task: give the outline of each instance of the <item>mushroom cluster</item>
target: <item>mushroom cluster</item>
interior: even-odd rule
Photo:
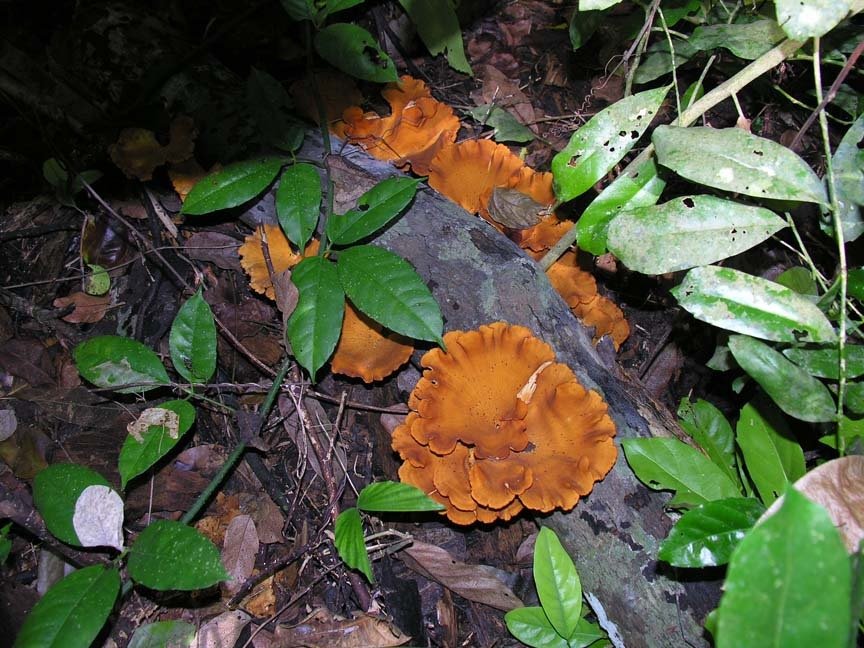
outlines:
[[[404,461],[398,472],[402,481],[415,485],[446,507],[445,515],[458,525],[509,519],[525,508],[545,512],[572,509],[612,467],[618,454],[612,439],[616,429],[599,394],[582,386],[570,368],[556,361],[553,350],[524,327],[499,322],[469,332],[455,331],[443,336],[447,352],[437,348],[426,353],[421,361],[426,370],[410,396],[408,417],[393,433],[392,445]]]

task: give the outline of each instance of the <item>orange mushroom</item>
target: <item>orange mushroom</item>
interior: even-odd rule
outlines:
[[[302,254],[294,250],[284,233],[279,226],[267,224],[263,226],[263,235],[260,227],[252,234],[248,236],[238,250],[242,267],[250,278],[250,286],[257,292],[265,295],[271,299],[275,299],[275,294],[267,264],[264,255],[264,241],[266,237],[267,248],[274,272],[279,273],[296,266],[304,257],[313,256],[318,252],[319,244],[317,240],[310,241]]]
[[[444,514],[457,525],[510,519],[525,507],[546,512],[556,509],[569,510],[611,469],[617,454],[612,438],[616,431],[600,395],[583,387],[568,366],[554,362],[554,351],[525,328],[500,322],[473,331],[448,333],[444,338],[448,352],[434,349],[421,359],[426,370],[409,398],[410,415],[393,432],[392,446],[404,461],[399,471],[401,481],[414,484],[446,507]]]
[[[409,340],[391,331],[385,331],[383,326],[356,310],[350,303],[346,303],[341,335],[331,361],[331,368],[334,373],[362,379],[366,383],[384,379],[409,360],[414,348]]]

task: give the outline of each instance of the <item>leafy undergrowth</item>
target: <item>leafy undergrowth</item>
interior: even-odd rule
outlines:
[[[174,1],[157,17],[133,5],[87,11],[59,8],[49,17],[26,11],[5,29],[10,48],[0,55],[0,69],[29,82],[2,92],[8,171],[0,182],[8,204],[2,229],[0,481],[2,636],[19,635],[19,645],[189,645],[305,646],[478,645],[620,645],[615,624],[584,588],[564,548],[542,524],[544,512],[572,508],[613,465],[619,444],[632,470],[649,488],[676,493],[668,505],[675,524],[656,558],[684,571],[729,566],[726,594],[706,626],[722,645],[844,645],[855,638],[862,575],[849,568],[860,534],[862,361],[858,327],[863,280],[853,241],[861,234],[861,89],[855,21],[826,26],[816,52],[783,48],[790,29],[812,35],[792,17],[784,33],[770,15],[691,2],[629,4],[601,14],[547,2],[469,3],[431,17],[424,2],[284,2],[210,8]],[[428,287],[409,262],[368,240],[409,210],[417,191],[435,191],[480,217],[537,261],[606,358],[677,415],[696,448],[675,439],[612,440],[615,430],[601,395],[583,386],[547,345],[519,326],[490,325],[460,337],[449,330]],[[462,394],[500,393],[504,428],[529,421],[507,444],[482,438],[476,419],[455,432],[430,427],[427,417],[460,349],[475,372]],[[345,140],[411,174],[374,183],[338,157]],[[831,64],[834,102],[822,129],[803,127],[815,103],[811,58]],[[706,93],[776,48],[783,54],[767,70],[686,119]],[[595,445],[580,454],[579,477],[541,474],[565,452],[584,423]],[[301,144],[317,122],[328,157],[302,160]],[[547,455],[530,425],[547,414],[542,430],[565,430]],[[811,614],[764,633],[751,610],[780,617]],[[481,359],[507,337],[521,347],[505,362]],[[473,471],[466,491],[449,477],[458,454]],[[791,587],[796,595],[779,603],[768,582]],[[471,402],[455,400],[440,409],[475,412]],[[837,172],[837,188],[822,181],[828,161]]]

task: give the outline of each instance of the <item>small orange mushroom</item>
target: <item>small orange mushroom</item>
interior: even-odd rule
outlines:
[[[399,471],[400,480],[417,486],[446,507],[444,514],[457,525],[510,519],[524,508],[547,512],[555,509],[570,510],[613,466],[617,453],[612,438],[616,432],[600,394],[582,387],[568,366],[554,362],[554,351],[525,328],[500,322],[473,331],[448,333],[444,338],[448,352],[435,349],[423,356],[422,364],[427,368],[409,399],[410,414],[393,432],[392,446],[404,461]]]
[[[356,310],[350,303],[346,303],[341,335],[331,361],[331,368],[334,373],[362,379],[366,383],[384,379],[409,360],[414,348],[409,340],[391,331],[385,331],[383,326]]]
[[[318,253],[319,244],[317,240],[310,241],[302,254],[294,250],[284,233],[279,226],[267,224],[263,226],[263,238],[261,227],[246,238],[243,244],[238,249],[241,265],[250,278],[250,286],[257,292],[265,295],[271,299],[275,299],[275,294],[266,260],[264,254],[264,241],[266,237],[268,251],[273,271],[279,273],[294,267],[305,257],[313,256]]]

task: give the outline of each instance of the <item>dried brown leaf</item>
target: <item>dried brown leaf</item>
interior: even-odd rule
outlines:
[[[232,594],[236,592],[247,578],[251,575],[255,565],[260,544],[255,524],[250,516],[241,514],[232,519],[225,532],[222,553],[222,561],[232,579],[224,584],[225,589]]]
[[[69,305],[74,305],[74,310],[62,318],[64,321],[75,324],[90,323],[95,323],[101,321],[104,317],[111,305],[111,300],[108,294],[99,296],[89,295],[83,292],[76,292],[64,297],[55,299],[53,303],[55,308],[64,308]]]

